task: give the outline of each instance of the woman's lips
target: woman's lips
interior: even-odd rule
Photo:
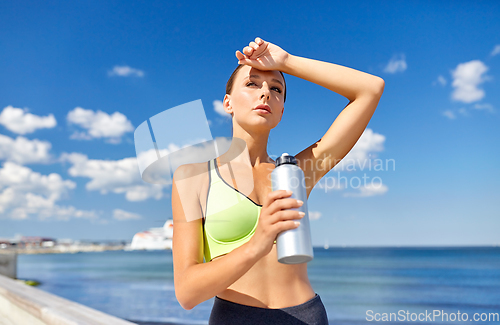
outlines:
[[[254,108],[254,110],[255,110],[261,113],[266,114],[271,114],[271,110],[269,106],[267,105],[261,104]]]

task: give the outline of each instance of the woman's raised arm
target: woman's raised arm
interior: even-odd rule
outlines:
[[[314,83],[333,91],[347,98],[350,102],[337,117],[322,138],[295,156],[305,174],[307,191],[308,196],[315,184],[330,170],[345,157],[359,139],[375,111],[384,89],[384,80],[376,76],[335,64],[291,55],[276,45],[257,38],[243,49],[243,53],[238,51],[236,55],[240,62],[262,70],[278,70]],[[307,113],[314,114],[314,109],[308,108]],[[314,104],[314,99],[312,98],[311,108]],[[318,118],[326,118],[322,116]]]
[[[316,183],[348,154],[359,139],[369,122],[378,104],[384,89],[384,80],[376,76],[335,64],[293,56],[289,56],[283,71],[301,78],[315,83],[333,91],[347,98],[350,102],[339,114],[322,138],[296,155],[299,164],[304,171],[306,179],[307,194],[308,196]]]

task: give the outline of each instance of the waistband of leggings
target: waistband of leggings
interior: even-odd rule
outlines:
[[[219,302],[220,303],[229,304],[237,307],[264,310],[297,310],[306,309],[310,307],[310,306],[319,302],[321,302],[320,296],[316,293],[315,292],[315,296],[309,300],[303,303],[294,306],[279,308],[265,308],[241,304],[234,302],[226,300],[217,296],[215,296],[215,300]]]

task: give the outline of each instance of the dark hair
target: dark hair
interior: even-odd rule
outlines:
[[[226,94],[230,94],[231,93],[235,77],[236,77],[238,71],[244,66],[243,64],[239,64],[233,72],[227,82],[226,87]],[[284,102],[286,102],[286,84],[284,76],[282,72],[278,70],[280,73],[284,81]]]

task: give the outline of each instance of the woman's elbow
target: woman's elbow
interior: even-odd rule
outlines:
[[[362,98],[370,100],[370,101],[374,100],[378,101],[381,97],[384,90],[385,85],[385,81],[381,78],[377,76],[371,76],[371,78],[367,80],[364,86],[361,90],[360,93],[353,99],[357,99]]]
[[[177,288],[176,286],[175,290],[175,294],[176,298],[183,309],[188,310],[189,310],[193,309],[196,305],[191,301],[188,298],[185,291]]]
[[[385,81],[381,78],[377,76],[373,76],[375,77],[373,84],[373,90],[372,90],[375,96],[381,97],[385,87]]]

